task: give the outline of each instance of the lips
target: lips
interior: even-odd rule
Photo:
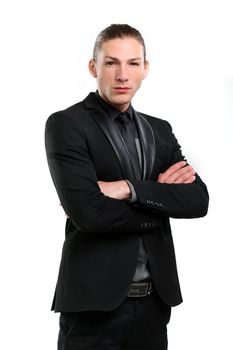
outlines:
[[[126,93],[131,89],[128,87],[114,87],[114,90],[119,93]]]

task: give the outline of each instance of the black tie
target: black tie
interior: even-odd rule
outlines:
[[[129,113],[125,112],[127,113],[121,113],[118,118],[122,125],[122,131],[121,133],[124,141],[128,150],[129,156],[135,176],[136,179],[141,179],[141,170],[139,160],[138,153],[135,142],[135,138],[131,128],[130,121],[129,117],[130,119]]]

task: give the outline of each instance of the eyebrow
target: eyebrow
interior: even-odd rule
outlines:
[[[119,61],[119,59],[115,57],[112,56],[108,56],[108,55],[103,58],[107,59],[111,59],[114,60]],[[127,61],[131,61],[142,60],[142,58],[140,57],[134,57],[136,58],[131,58]]]

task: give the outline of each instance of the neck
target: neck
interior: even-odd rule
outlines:
[[[123,104],[115,104],[108,100],[106,96],[102,94],[97,90],[98,95],[106,102],[116,109],[120,111],[121,112],[126,112],[128,109],[130,105],[130,102]]]

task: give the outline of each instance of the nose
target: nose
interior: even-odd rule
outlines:
[[[119,65],[117,70],[116,73],[116,80],[119,82],[127,82],[129,79],[128,75],[128,71],[127,67],[123,65]]]

